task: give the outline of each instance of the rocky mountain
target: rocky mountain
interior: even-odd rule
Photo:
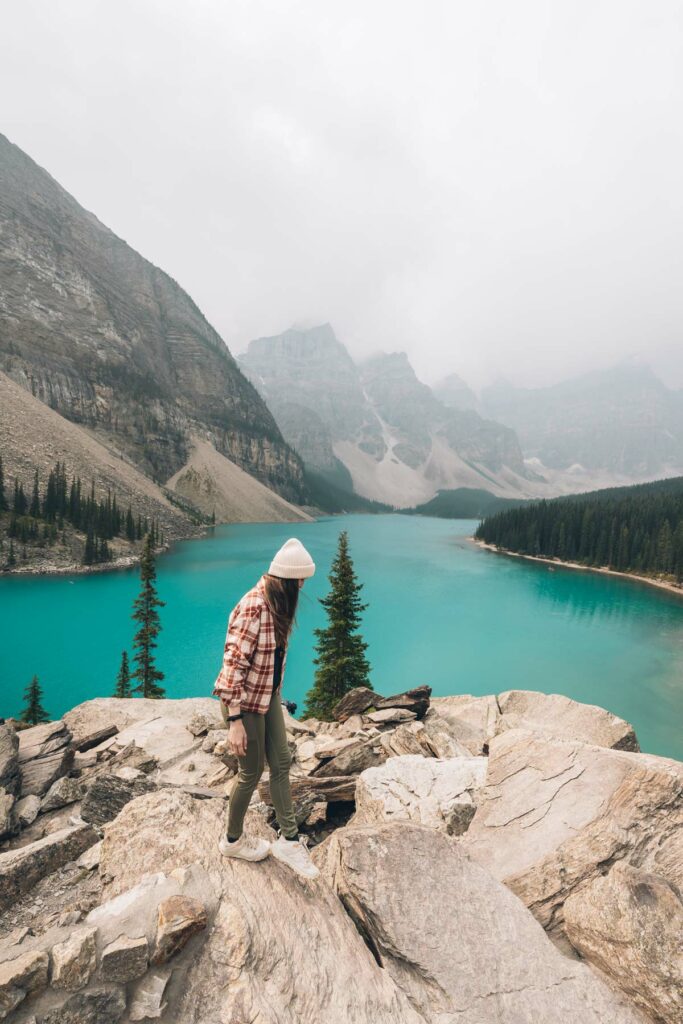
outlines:
[[[165,482],[187,463],[197,435],[235,464],[291,500],[305,496],[301,461],[286,443],[262,399],[241,372],[224,343],[188,295],[169,276],[143,258],[77,203],[57,182],[4,136],[0,136],[0,370],[46,405],[115,448],[155,481]]]
[[[288,442],[299,452],[307,466],[326,475],[335,485],[351,487],[364,497],[402,507],[428,500],[440,489],[462,486],[483,487],[495,493],[514,496],[536,493],[539,482],[525,465],[513,430],[483,419],[475,411],[446,407],[415,375],[405,354],[380,355],[357,367],[328,324],[309,330],[288,330],[281,335],[254,340],[239,363],[263,396]]]
[[[539,461],[539,472],[593,474],[597,479],[595,486],[649,480],[662,476],[679,475],[683,470],[683,393],[669,389],[648,367],[624,367],[587,374],[546,388],[524,389],[501,383],[484,389],[481,396],[482,410],[517,431],[526,458]]]
[[[479,400],[476,394],[459,375],[452,373],[445,377],[433,387],[434,394],[443,405],[457,409],[481,411]]]
[[[0,1015],[19,1024],[112,1024],[154,1019],[171,1024],[320,1024],[438,1024],[457,1020],[462,1024],[579,1021],[583,1024],[674,1024],[683,1016],[680,938],[683,921],[681,857],[683,765],[641,752],[632,726],[605,710],[553,695],[514,690],[485,697],[462,695],[432,699],[428,685],[412,690],[385,698],[364,687],[349,692],[336,707],[334,722],[284,718],[293,759],[291,775],[295,812],[321,876],[305,883],[272,857],[256,865],[223,858],[218,849],[236,765],[215,700],[94,699],[71,710],[62,720],[16,732],[10,721],[0,727]],[[274,839],[272,796],[265,776],[247,815],[246,830],[269,840]]]

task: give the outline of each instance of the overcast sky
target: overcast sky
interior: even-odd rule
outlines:
[[[455,370],[477,387],[498,375],[533,386],[626,359],[648,361],[673,384],[683,385],[683,6],[679,0],[361,0],[244,0],[21,0],[3,7],[0,43],[1,128],[102,221],[182,284],[236,353],[253,337],[328,320],[356,357],[379,349],[407,351],[419,375],[429,382]]]

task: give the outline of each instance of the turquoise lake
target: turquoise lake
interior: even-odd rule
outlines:
[[[327,575],[341,528],[348,530],[352,556],[368,603],[363,626],[375,689],[387,694],[420,684],[431,685],[434,695],[469,693],[480,695],[518,688],[555,692],[608,708],[634,724],[643,750],[683,759],[683,599],[634,582],[509,559],[479,549],[468,541],[476,522],[407,517],[362,515],[321,519],[314,523],[223,526],[204,539],[184,542],[159,560],[159,592],[165,603],[157,658],[169,698],[209,694],[220,665],[227,618],[234,603],[267,568],[273,553],[293,533],[310,549],[319,570],[303,589],[297,628],[291,643],[284,692],[301,707],[313,677],[313,629],[326,621],[317,599],[327,591]],[[123,647],[130,651],[133,630],[129,612],[138,588],[138,572],[134,570],[82,576],[0,578],[0,619],[3,629],[0,659],[2,685],[1,716],[15,715],[21,709],[23,690],[33,673],[40,677],[48,710],[54,718],[84,699],[111,695]]]

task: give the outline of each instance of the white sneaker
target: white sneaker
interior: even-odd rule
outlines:
[[[318,869],[312,862],[308,851],[301,836],[297,841],[286,839],[282,834],[270,847],[271,853],[275,858],[287,865],[298,874],[303,877],[311,879],[317,878],[320,873]]]
[[[269,855],[272,845],[267,841],[244,833],[234,842],[228,842],[227,836],[223,836],[219,842],[219,850],[224,856],[252,861],[261,861]]]

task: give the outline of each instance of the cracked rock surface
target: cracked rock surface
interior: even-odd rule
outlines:
[[[383,967],[428,1024],[456,1021],[465,1024],[578,1021],[582,1024],[635,1024],[646,1019],[584,965],[560,953],[518,899],[465,854],[460,845],[440,832],[413,824],[391,823],[375,826],[349,827],[336,831],[328,845],[323,871]],[[408,906],[415,908],[415,913],[405,913]]]

